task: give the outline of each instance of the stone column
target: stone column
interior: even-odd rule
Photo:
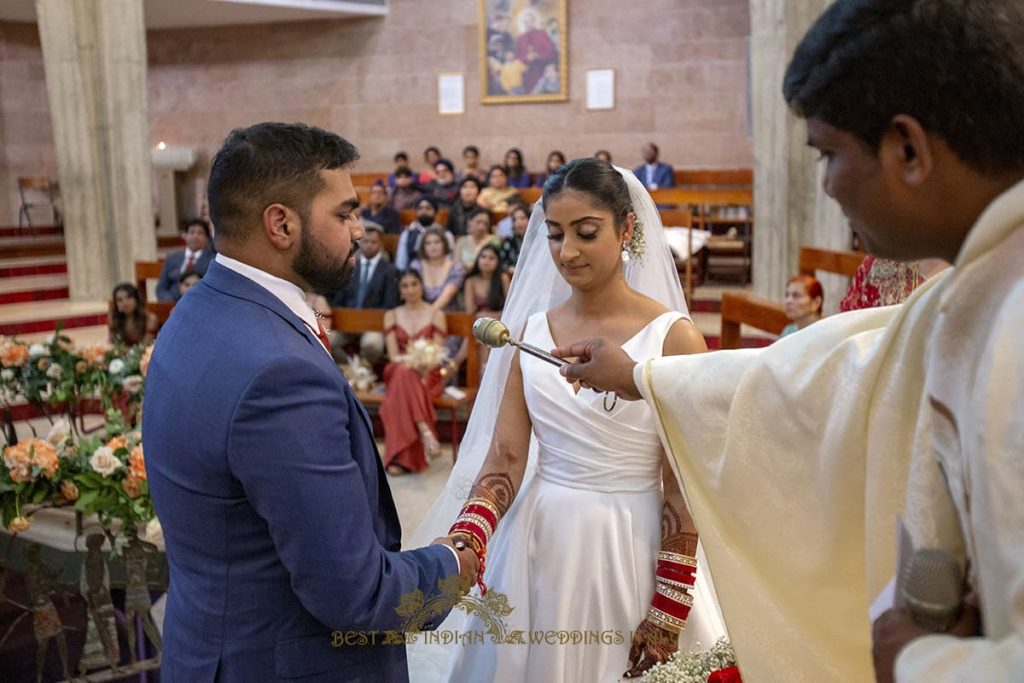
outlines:
[[[829,4],[829,0],[750,0],[753,134],[755,163],[755,198],[757,223],[754,232],[753,283],[757,295],[782,302],[787,278],[796,273],[800,245],[848,250],[851,231],[837,204],[824,193],[820,177],[825,167],[818,163],[816,152],[806,146],[805,123],[790,112],[783,98],[781,90],[785,70],[796,46],[808,28]],[[824,277],[826,312],[834,312],[848,281],[837,276]]]
[[[156,259],[156,244],[151,201],[151,173],[146,100],[146,55],[143,0],[35,0],[63,203],[70,296],[75,301],[107,301],[115,282],[134,280],[134,261]]]

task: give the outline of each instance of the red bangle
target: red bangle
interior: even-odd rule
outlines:
[[[492,530],[497,527],[498,517],[494,509],[476,502],[470,502],[465,506],[460,514],[475,514],[484,518],[491,526]]]
[[[684,622],[687,618],[690,610],[690,606],[671,599],[657,592],[652,599],[650,606]]]

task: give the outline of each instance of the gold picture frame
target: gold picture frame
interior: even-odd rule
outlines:
[[[568,101],[568,48],[567,34],[568,0],[478,0],[479,14],[479,44],[482,104],[494,104]]]

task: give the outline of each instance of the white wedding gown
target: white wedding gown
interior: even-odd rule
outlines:
[[[618,681],[626,668],[632,633],[644,618],[655,588],[654,572],[661,539],[663,450],[651,412],[644,401],[629,402],[584,388],[577,394],[550,364],[520,353],[525,396],[537,445],[537,473],[524,487],[493,537],[488,553],[485,580],[490,590],[505,594],[513,611],[504,621],[510,631],[523,630],[526,644],[473,643],[450,647],[443,680],[458,683],[504,682],[599,683]],[[682,650],[708,649],[726,631],[700,550],[695,603],[679,645]],[[622,346],[634,359],[660,357],[668,330],[683,314],[663,313]],[[542,349],[555,347],[544,312],[529,317],[524,340]],[[574,632],[590,641],[585,644],[531,643],[531,635],[544,631]],[[487,627],[476,616],[458,619],[464,632],[484,631]],[[418,671],[416,655],[409,660],[413,682],[429,677]]]

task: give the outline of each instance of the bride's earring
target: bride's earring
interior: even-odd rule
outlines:
[[[624,244],[621,253],[621,257],[623,264],[627,264],[630,260],[630,256],[628,248],[628,244]]]

